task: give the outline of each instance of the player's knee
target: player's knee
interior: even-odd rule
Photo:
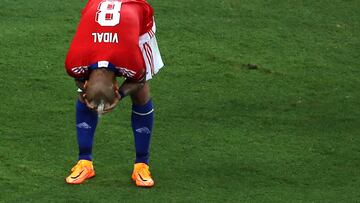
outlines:
[[[145,96],[140,96],[136,95],[138,96],[133,96],[131,97],[132,101],[133,104],[138,105],[144,105],[150,100],[150,96],[144,95]]]
[[[131,95],[132,103],[138,105],[145,105],[150,99],[150,89],[148,83],[146,83],[142,88],[133,94]]]

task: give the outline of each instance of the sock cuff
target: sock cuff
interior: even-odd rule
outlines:
[[[133,104],[132,107],[133,113],[140,115],[147,115],[153,112],[154,111],[153,106],[151,98],[146,104],[142,105],[137,105]]]
[[[83,111],[89,110],[89,108],[85,105],[87,104],[83,103],[79,100],[77,100],[76,107],[78,110]]]

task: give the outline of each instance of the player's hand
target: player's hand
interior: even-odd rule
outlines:
[[[113,101],[110,105],[109,103],[105,104],[105,108],[101,111],[103,112],[99,112],[97,113],[105,114],[111,112],[116,106],[120,100],[121,98],[120,94],[116,91],[115,94],[115,96]],[[90,109],[94,111],[98,111],[98,107],[91,104],[86,98],[86,94],[83,94],[83,99],[85,102],[86,106]]]
[[[113,101],[111,105],[107,107],[106,105],[105,108],[102,113],[105,114],[110,112],[115,108],[119,101],[120,101],[121,97],[117,89],[115,89],[115,96]]]
[[[82,94],[82,99],[88,108],[92,110],[97,112],[99,114],[105,114],[111,112],[116,106],[118,102],[122,99],[120,94],[119,93],[119,88],[117,83],[115,82],[113,85],[114,96],[112,101],[107,101],[106,103],[100,104],[95,104],[95,103],[88,100],[86,94],[87,84],[87,80],[84,85],[85,93]],[[101,105],[103,106],[100,106]]]
[[[81,95],[83,100],[88,108],[94,111],[98,110],[97,109],[97,107],[96,107],[89,102],[86,97],[86,93],[84,93]]]
[[[85,90],[81,93],[80,94],[81,97],[84,102],[88,108],[94,111],[96,111],[96,108],[98,107],[96,107],[89,102],[86,97],[87,82],[89,81],[84,81],[86,82],[82,84],[82,89]],[[79,89],[80,88],[79,86],[81,85],[78,85]]]

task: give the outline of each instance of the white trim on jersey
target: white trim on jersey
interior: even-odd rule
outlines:
[[[139,37],[139,46],[141,50],[145,62],[146,68],[146,80],[149,80],[164,66],[158,46],[157,41],[155,36],[156,28],[155,21],[153,21],[153,26],[151,30]]]

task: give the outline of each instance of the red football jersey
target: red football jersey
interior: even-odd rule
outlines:
[[[87,78],[90,69],[100,67],[107,67],[115,71],[117,76],[121,76],[135,80],[140,80],[144,77],[145,71],[145,65],[143,56],[139,47],[139,37],[145,33],[149,32],[153,25],[153,10],[149,4],[144,0],[89,0],[82,12],[81,19],[67,55],[65,65],[67,71],[69,75],[75,78]]]

